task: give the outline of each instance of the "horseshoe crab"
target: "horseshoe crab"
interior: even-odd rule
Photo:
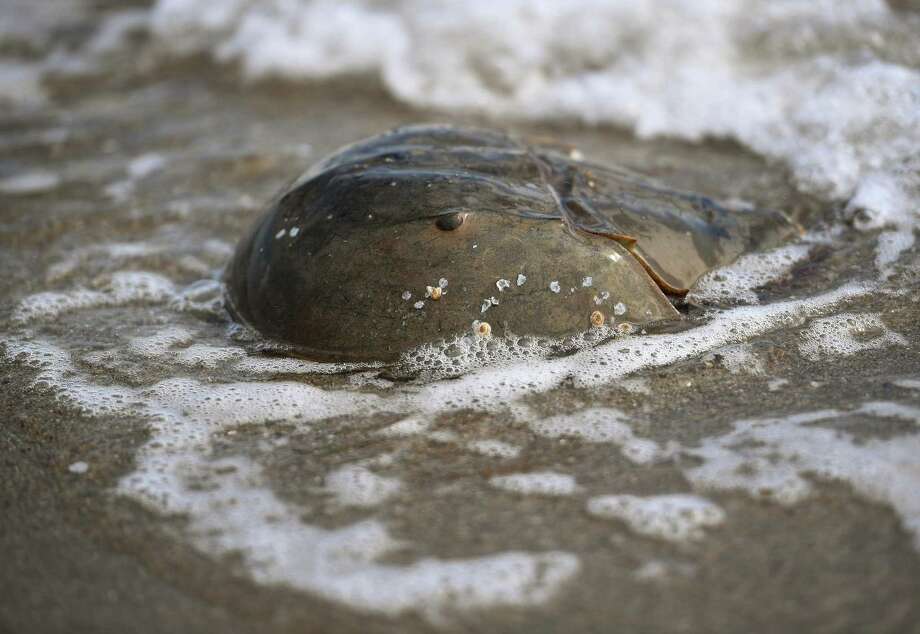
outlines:
[[[410,348],[470,331],[560,337],[603,325],[640,324],[680,318],[668,296],[682,296],[704,272],[729,263],[746,251],[771,247],[791,237],[798,228],[782,214],[768,211],[733,212],[700,195],[666,189],[629,171],[582,162],[556,146],[530,144],[501,132],[433,125],[403,127],[348,146],[314,166],[279,198],[239,244],[227,271],[228,306],[236,319],[273,338],[292,344],[307,357],[391,361]]]

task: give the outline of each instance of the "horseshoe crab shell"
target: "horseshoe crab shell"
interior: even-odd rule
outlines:
[[[796,234],[796,226],[778,212],[731,212],[701,195],[668,190],[628,171],[576,161],[557,148],[533,145],[496,131],[427,125],[401,128],[346,147],[316,165],[283,194],[240,242],[226,273],[229,307],[234,317],[269,337],[293,344],[305,355],[321,359],[392,360],[416,346],[470,331],[473,321],[489,321],[493,333],[561,337],[587,330],[600,310],[610,325],[624,321],[640,324],[680,318],[667,295],[683,295],[704,272],[729,263],[746,251],[771,247]],[[442,289],[438,299],[425,295],[428,286]]]

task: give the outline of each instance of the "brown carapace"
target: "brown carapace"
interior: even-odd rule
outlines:
[[[501,132],[434,125],[404,127],[348,146],[319,163],[274,202],[239,245],[226,273],[229,308],[234,317],[268,337],[292,344],[303,355],[326,360],[393,360],[416,346],[469,332],[473,321],[488,319],[494,336],[506,333],[551,337],[569,336],[597,325],[596,312],[606,316],[610,326],[624,322],[642,324],[680,318],[668,296],[682,296],[705,272],[730,263],[745,252],[773,247],[798,234],[798,227],[778,211],[730,211],[702,195],[667,189],[630,171],[587,163],[554,146],[531,144]]]

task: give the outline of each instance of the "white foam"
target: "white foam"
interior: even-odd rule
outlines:
[[[134,354],[147,358],[160,359],[167,356],[171,348],[178,345],[192,343],[195,334],[189,329],[177,326],[172,326],[160,330],[151,335],[131,338],[128,343],[128,350]]]
[[[467,443],[466,447],[474,452],[490,457],[510,459],[520,456],[521,448],[516,446],[499,440],[491,439],[483,439]]]
[[[537,471],[525,473],[519,473],[490,477],[489,482],[493,487],[524,495],[561,496],[570,496],[579,490],[574,476],[548,471]]]
[[[378,558],[401,547],[380,522],[371,520],[330,530],[304,524],[302,507],[276,497],[254,459],[238,457],[216,458],[211,454],[215,437],[235,432],[236,428],[283,420],[300,427],[336,424],[325,420],[349,415],[365,421],[380,413],[407,415],[421,422],[403,425],[397,436],[421,433],[428,438],[463,445],[456,433],[426,432],[429,422],[449,408],[472,407],[478,410],[506,409],[524,396],[549,389],[574,376],[577,385],[611,383],[639,369],[670,363],[771,329],[797,324],[805,316],[822,312],[866,290],[852,285],[812,299],[760,307],[729,310],[697,329],[673,335],[626,338],[535,364],[519,358],[452,381],[403,387],[380,396],[351,389],[327,390],[296,381],[240,381],[216,385],[186,378],[170,378],[145,388],[96,385],[71,362],[69,354],[47,342],[15,340],[5,342],[9,356],[22,352],[35,362],[45,362],[38,376],[91,413],[140,414],[150,419],[151,439],[136,456],[136,471],[120,480],[118,491],[165,513],[185,513],[195,546],[210,554],[238,553],[252,577],[260,583],[283,583],[358,608],[393,614],[415,609],[435,619],[442,611],[496,605],[533,605],[551,598],[578,569],[578,559],[563,552],[528,553],[502,551],[482,558],[455,560],[421,559],[407,565],[380,564]],[[612,442],[630,459],[643,464],[673,451],[633,435],[623,416],[614,410],[545,419],[533,429],[551,438],[576,434],[590,442]],[[580,490],[572,475],[539,471],[501,477],[494,486],[509,486],[524,494],[571,495]],[[168,329],[131,342],[130,354],[169,360],[195,340],[195,332]],[[369,472],[384,462],[357,465]],[[242,367],[249,357],[239,360],[233,368]],[[105,295],[115,291],[104,289],[91,291]],[[335,477],[326,486],[335,491]]]
[[[800,353],[809,360],[816,361],[829,356],[847,356],[868,350],[877,349],[893,346],[905,346],[909,344],[902,335],[889,329],[877,313],[843,313],[814,320],[808,328],[802,332],[799,347]]]
[[[789,385],[790,381],[787,379],[781,378],[773,379],[768,382],[768,390],[772,392],[778,391]]]
[[[531,553],[511,551],[476,558],[444,560],[429,557],[404,565],[378,563],[378,559],[399,549],[401,544],[391,536],[383,524],[375,520],[366,520],[334,529],[324,529],[303,523],[300,508],[282,501],[263,485],[264,478],[258,466],[241,456],[208,461],[190,454],[186,463],[177,463],[160,484],[170,491],[170,511],[189,515],[196,544],[207,552],[240,555],[257,583],[284,584],[354,608],[395,616],[408,611],[418,612],[435,622],[443,618],[443,612],[507,605],[525,606],[543,603],[577,572],[579,565],[575,556],[559,552]],[[193,477],[210,476],[211,488],[206,491],[186,486],[178,476],[184,472]]]
[[[47,383],[58,391],[59,396],[71,402],[74,406],[91,414],[99,415],[109,413],[136,413],[136,408],[132,405],[137,394],[132,388],[121,386],[111,386],[99,385],[83,380],[72,364],[69,354],[58,346],[45,341],[30,341],[12,337],[3,340],[6,356],[11,359],[18,359],[22,362],[39,369],[34,383]]]
[[[724,511],[711,501],[695,495],[681,494],[671,494],[646,497],[630,495],[611,495],[595,497],[588,500],[587,507],[588,513],[598,517],[623,520],[632,530],[639,534],[676,542],[688,541],[703,538],[703,528],[721,525],[725,518]]]
[[[98,290],[78,289],[63,292],[49,291],[35,294],[22,299],[14,310],[12,316],[14,322],[25,324],[41,320],[53,319],[65,313],[83,309],[126,305],[132,303],[156,304],[165,302],[176,297],[176,291],[172,282],[163,276],[155,273],[136,271],[121,271],[111,275],[108,282]]]
[[[382,436],[393,437],[405,437],[419,435],[427,431],[431,424],[431,421],[415,418],[407,418],[390,425],[376,432]]]
[[[891,438],[858,438],[844,429],[832,429],[816,423],[845,421],[848,426],[857,425],[856,417],[869,419],[864,427],[870,432],[874,426],[873,418],[895,418],[920,424],[920,409],[891,402],[869,402],[849,411],[837,410],[812,411],[782,417],[745,420],[734,423],[732,431],[722,436],[704,440],[698,448],[685,450],[704,461],[702,465],[685,470],[685,476],[696,486],[703,489],[725,490],[740,489],[756,497],[787,505],[799,503],[814,493],[809,477],[848,482],[858,494],[889,505],[899,514],[906,529],[913,534],[916,547],[920,548],[920,472],[917,468],[917,457],[920,453],[920,433],[910,433]]]
[[[356,465],[345,465],[327,474],[325,481],[326,488],[334,497],[338,503],[344,506],[370,507],[380,505],[400,492],[401,482],[395,478],[388,478],[375,474],[364,466]]]
[[[43,84],[44,65],[40,63],[16,62],[0,60],[0,103],[4,103],[24,107],[40,105],[46,101],[47,97]],[[27,193],[25,192],[16,192],[16,182],[12,182],[14,193]]]
[[[904,252],[915,246],[915,232],[920,229],[920,169],[908,165],[897,173],[875,172],[861,182],[855,194],[847,206],[847,210],[853,217],[855,226],[862,231],[886,230],[879,234],[876,252],[875,265],[883,280],[889,278],[894,274],[894,265]]]
[[[886,214],[900,213],[898,200],[867,191],[873,179],[885,177],[902,189],[917,165],[916,147],[920,146],[920,110],[916,90],[920,75],[903,48],[919,27],[916,15],[894,11],[882,0],[766,4],[756,1],[723,2],[716,0],[647,2],[583,0],[561,3],[475,0],[458,5],[403,0],[380,5],[279,0],[220,0],[203,9],[192,0],[160,0],[153,14],[154,31],[164,47],[184,53],[205,51],[221,61],[238,61],[249,77],[278,76],[296,79],[367,73],[377,74],[394,96],[421,107],[529,118],[566,118],[630,126],[641,136],[666,135],[698,140],[707,136],[732,137],[765,156],[787,162],[802,186],[843,200],[857,193]],[[916,208],[916,192],[909,194]]]
[[[234,364],[235,370],[247,374],[262,376],[267,376],[283,374],[337,374],[358,369],[380,367],[375,363],[325,363],[305,360],[291,357],[253,356],[248,356]]]
[[[920,380],[916,379],[900,379],[894,381],[894,384],[899,387],[912,390],[916,390],[920,391]]]
[[[117,53],[126,45],[129,36],[133,33],[146,31],[149,24],[149,15],[147,11],[139,10],[122,10],[105,15],[100,22],[99,27],[85,47],[85,51],[88,55],[95,56]]]
[[[703,358],[708,361],[717,361],[732,374],[736,375],[740,374],[761,375],[766,373],[764,362],[754,351],[750,344],[744,343],[725,346],[714,351]]]
[[[458,365],[466,370],[481,367],[478,371],[465,374],[453,381],[424,386],[412,398],[413,405],[423,412],[437,412],[446,405],[484,409],[500,409],[527,394],[547,391],[566,381],[583,388],[610,384],[646,368],[665,366],[684,359],[694,358],[725,345],[739,343],[778,329],[799,324],[808,317],[824,314],[841,303],[868,293],[872,286],[852,283],[813,297],[779,302],[762,306],[745,306],[719,312],[707,322],[687,331],[671,334],[632,336],[585,348],[567,356],[546,359],[546,349],[535,344],[531,347],[522,346],[515,337],[493,338],[495,348],[481,343],[468,366]],[[422,371],[435,367],[451,367],[455,359],[450,353],[450,344],[442,347],[427,347],[415,367]],[[531,363],[532,358],[541,358],[540,364]]]
[[[183,366],[213,368],[222,367],[231,362],[246,357],[246,352],[241,348],[230,346],[216,346],[204,344],[194,344],[175,353],[174,358],[175,362]]]
[[[102,243],[69,251],[64,258],[51,265],[47,270],[45,277],[47,281],[57,281],[71,275],[81,266],[92,258],[97,257],[103,258],[117,264],[164,253],[174,247],[166,245],[156,245],[148,241],[139,242]]]
[[[87,462],[82,461],[78,461],[73,463],[68,466],[68,471],[75,474],[81,475],[87,473],[89,470],[89,466]]]
[[[726,302],[745,304],[759,304],[756,289],[777,281],[789,275],[794,266],[808,257],[812,245],[804,244],[792,244],[765,252],[746,254],[728,266],[713,270],[698,280],[688,295],[688,300],[700,303],[719,303]]]
[[[625,421],[628,420],[622,412],[611,408],[593,408],[570,414],[559,415],[529,422],[529,428],[543,437],[554,438],[575,437],[587,442],[598,443],[610,443],[618,446],[623,456],[637,464],[645,464],[669,457],[671,452],[663,449],[654,441],[635,437],[632,430]]]
[[[162,170],[166,164],[167,160],[164,155],[157,153],[146,153],[133,159],[128,163],[127,170],[132,179],[139,180],[147,177],[158,171]]]
[[[266,486],[259,466],[241,455],[215,459],[209,456],[210,438],[241,425],[284,419],[306,424],[334,416],[373,411],[381,404],[377,397],[351,392],[331,392],[295,382],[205,384],[189,379],[169,379],[145,389],[93,385],[74,365],[66,352],[49,343],[12,339],[5,341],[8,356],[42,364],[38,379],[56,386],[62,396],[91,413],[146,413],[151,419],[152,437],[137,456],[137,470],[120,480],[118,490],[162,512],[186,514],[195,544],[209,554],[240,554],[256,582],[283,583],[356,608],[393,615],[414,610],[435,621],[445,612],[503,605],[527,606],[546,602],[579,570],[578,558],[563,552],[532,553],[507,551],[476,558],[446,560],[424,558],[407,565],[380,564],[378,558],[402,547],[379,521],[369,520],[330,530],[304,524],[300,507],[282,501]],[[355,478],[359,466],[333,474],[326,484],[346,503],[379,501],[396,491],[398,485],[363,471]]]
[[[35,171],[25,172],[0,179],[0,193],[10,195],[26,195],[42,193],[50,191],[58,187],[61,183],[61,179],[59,175],[48,171],[37,170]]]

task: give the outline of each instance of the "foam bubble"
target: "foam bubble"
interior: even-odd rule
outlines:
[[[828,356],[847,356],[868,350],[877,349],[893,346],[905,346],[908,342],[902,335],[889,329],[881,319],[880,315],[876,313],[857,314],[853,313],[843,313],[814,320],[808,328],[802,332],[799,347],[800,353],[809,360],[816,361]]]
[[[565,496],[574,494],[579,488],[573,476],[549,471],[536,471],[538,472],[518,473],[493,477],[488,480],[493,487],[524,495]]]
[[[717,526],[723,523],[725,515],[721,508],[707,499],[695,495],[681,494],[671,494],[646,497],[639,497],[632,495],[609,495],[590,498],[587,504],[588,513],[598,517],[623,520],[632,530],[639,534],[676,542],[693,540],[703,538],[703,528]]]

